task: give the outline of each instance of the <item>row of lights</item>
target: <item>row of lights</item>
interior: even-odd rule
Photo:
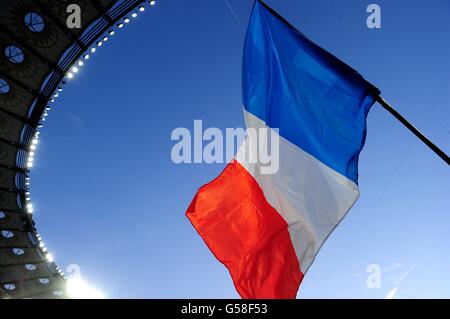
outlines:
[[[70,80],[79,72],[80,68],[84,66],[85,62],[90,59],[91,54],[95,53],[97,49],[110,39],[108,37],[115,35],[116,31],[112,29],[106,35],[93,46],[75,65],[71,67],[70,71],[66,74],[66,79]],[[37,129],[31,141],[26,161],[26,165],[27,169],[31,169],[33,166],[36,149],[39,142],[39,137],[40,133]],[[29,189],[30,183],[30,177],[26,175],[25,180],[26,190],[25,194],[26,206],[26,211],[31,215],[34,211],[31,201]],[[38,245],[48,262],[52,263],[54,260],[53,254],[49,253],[40,235],[37,232]],[[63,90],[63,85],[67,84],[65,78],[61,83],[49,102],[54,103],[56,98],[58,98]],[[37,128],[39,129],[43,127],[43,123],[46,119],[51,108],[48,104],[41,117],[41,121]],[[117,24],[117,28],[122,28],[132,20],[128,17],[125,17],[122,21]],[[145,8],[142,4],[138,9],[131,14],[131,18],[135,18],[138,16],[138,12],[145,12]],[[65,276],[59,267],[55,267],[61,276]],[[156,5],[156,1],[152,0],[148,2],[152,6]],[[74,286],[81,286],[78,284]],[[77,291],[80,290],[78,287]]]
[[[38,245],[41,250],[44,254],[44,255],[48,262],[52,263],[54,260],[54,258],[52,254],[48,252],[48,250],[45,245],[40,235],[40,234],[37,233],[36,236],[38,240]],[[57,269],[59,269],[58,266]]]
[[[89,60],[92,54],[96,52],[98,48],[102,47],[104,43],[108,41],[110,36],[115,35],[116,31],[112,29],[108,31],[108,35],[106,35],[100,40],[96,44],[96,46],[91,47],[89,51],[82,57],[85,61]],[[76,65],[72,67],[70,71],[67,74],[67,79],[72,79],[78,73],[80,69],[84,64],[83,60],[79,60]],[[129,17],[125,17],[124,19],[117,24],[117,28],[123,28],[125,24],[129,24],[131,20]],[[136,11],[131,14],[132,19],[138,17],[138,12],[145,12],[145,8],[142,4]],[[150,6],[154,6],[157,2],[152,0],[153,1],[149,1]]]

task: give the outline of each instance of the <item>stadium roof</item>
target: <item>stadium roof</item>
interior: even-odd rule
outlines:
[[[53,101],[57,98],[66,81],[72,77],[78,65],[82,65],[103,38],[114,34],[117,27],[121,27],[126,16],[138,12],[137,8],[146,1],[139,0],[0,0],[0,298],[56,298],[65,297],[65,276],[53,261],[36,229],[32,216],[33,211],[29,189],[30,182],[28,174],[31,167],[41,128]],[[68,4],[77,4],[81,9],[81,28],[69,28],[66,22],[68,17],[67,8]]]

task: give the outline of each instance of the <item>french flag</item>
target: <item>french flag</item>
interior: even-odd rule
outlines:
[[[266,128],[279,135],[279,166],[277,171],[269,174],[261,174],[261,163],[248,160],[248,153],[256,152],[258,145],[254,139],[247,138],[232,161],[217,178],[199,189],[188,209],[186,215],[217,259],[228,268],[238,293],[244,298],[295,298],[302,279],[326,239],[345,216],[359,196],[358,182],[358,158],[365,142],[367,114],[380,92],[350,67],[313,43],[265,4],[257,0],[254,5],[248,28],[245,43],[242,70],[244,115],[247,128]]]

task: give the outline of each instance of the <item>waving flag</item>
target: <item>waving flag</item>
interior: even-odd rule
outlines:
[[[310,41],[275,12],[260,1],[256,1],[249,24],[245,44],[243,62],[243,92],[244,114],[247,127],[277,129],[275,134],[279,134],[279,170],[270,174],[261,174],[261,163],[249,161],[245,151],[257,152],[257,142],[248,137],[234,159],[216,179],[200,188],[187,211],[187,216],[212,252],[228,269],[238,292],[244,298],[295,298],[299,285],[323,243],[343,218],[358,198],[358,156],[364,144],[366,132],[366,116],[379,91],[348,66]]]

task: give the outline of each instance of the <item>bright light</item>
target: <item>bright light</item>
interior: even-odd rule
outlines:
[[[124,21],[125,23],[129,23],[130,21],[130,19],[129,18],[125,18]]]
[[[35,153],[36,152],[29,152],[29,156],[34,157]]]
[[[85,54],[87,55],[84,55],[84,59],[87,60],[90,58],[89,54]]]
[[[134,18],[138,17],[137,16],[137,13],[134,12],[134,14],[133,12],[131,16]]]
[[[104,37],[103,40],[105,42],[107,42],[109,38],[108,37]]]
[[[31,150],[35,150],[36,149],[36,145],[31,145],[30,148]]]
[[[72,276],[67,280],[66,287],[66,292],[69,297],[75,299],[105,299],[105,295],[100,291],[89,285],[79,276]]]
[[[73,67],[72,70],[73,73],[77,73],[79,71],[78,67]]]
[[[39,243],[39,247],[43,248],[45,246],[43,242],[42,241]]]
[[[154,0],[150,1],[150,5],[153,6],[156,4],[156,1],[152,1]]]
[[[74,77],[73,73],[69,72],[67,75],[68,79],[72,79]]]
[[[100,47],[104,44],[102,43],[104,42],[100,41],[98,43],[97,41],[97,46]]]
[[[109,33],[112,37],[115,33],[115,31],[114,30],[110,30]]]
[[[121,28],[125,25],[123,23],[119,23],[118,26],[118,28]]]
[[[37,145],[38,144],[38,140],[36,138],[32,140],[32,144]]]
[[[29,162],[26,164],[27,168],[32,168],[33,167],[33,163],[31,162]]]
[[[83,66],[84,64],[84,62],[80,60],[78,63],[79,66]]]
[[[92,54],[93,53],[96,52],[96,48],[94,47],[92,48],[91,49]]]
[[[48,261],[48,262],[52,263],[54,260],[54,259],[51,253],[47,253],[46,256],[45,256]]]
[[[139,9],[140,13],[141,12],[145,11],[145,7],[144,6],[140,6]]]

